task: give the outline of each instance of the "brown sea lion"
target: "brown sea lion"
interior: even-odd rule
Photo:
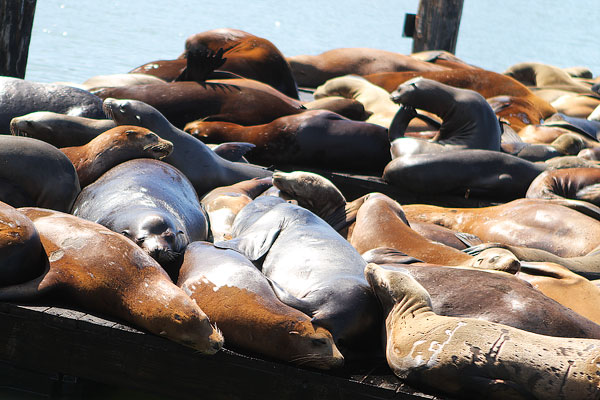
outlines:
[[[189,52],[206,49],[216,52],[220,49],[224,49],[223,56],[227,61],[218,69],[232,72],[246,78],[252,79],[266,83],[288,96],[298,99],[298,90],[290,66],[283,55],[271,41],[237,29],[223,28],[198,33],[188,37],[185,43],[185,51],[181,58],[185,57]]]
[[[443,50],[429,50],[409,54],[411,57],[451,69],[474,69],[479,67],[471,65],[467,63],[463,60],[457,57],[453,54],[447,51]]]
[[[331,78],[352,74],[357,75],[364,75],[387,71],[438,71],[447,69],[406,55],[383,50],[363,48],[338,48],[316,55],[302,55],[286,57],[298,86],[315,88]]]
[[[429,293],[409,275],[400,271],[387,270],[370,263],[365,269],[365,275],[380,301],[386,316],[386,357],[390,367],[398,377],[415,386],[460,398],[525,399],[561,399],[591,399],[600,396],[600,375],[597,361],[600,356],[600,343],[597,339],[559,338],[532,333],[504,325],[476,319],[439,316],[433,312]]]
[[[201,203],[208,215],[213,242],[231,239],[231,229],[236,216],[242,208],[248,204],[261,193],[272,186],[272,179],[268,177],[269,178],[255,179],[244,181],[228,186],[217,187],[208,193],[201,199]]]
[[[349,241],[361,254],[369,250],[379,247],[388,247],[396,249],[408,255],[428,263],[450,266],[469,266],[480,268],[508,271],[517,271],[519,262],[509,251],[500,252],[481,253],[476,259],[458,250],[427,239],[411,229],[400,205],[396,202],[383,194],[374,193],[368,195],[357,213],[356,222]]]
[[[420,76],[424,78],[434,80],[454,87],[473,90],[479,93],[486,99],[494,96],[505,95],[518,97],[522,97],[530,101],[545,118],[555,113],[556,109],[547,102],[539,98],[526,87],[514,79],[504,75],[481,69],[455,69],[453,70],[421,72],[383,72],[378,74],[364,75],[366,79],[390,92],[394,91],[398,86],[406,81]]]
[[[207,242],[194,242],[187,247],[177,283],[202,309],[213,323],[217,325],[227,339],[227,345],[240,350],[281,360],[303,366],[324,369],[329,369],[342,366],[344,359],[334,343],[331,335],[325,328],[313,326],[307,315],[283,303],[278,299],[265,276],[247,258],[232,250],[219,249]]]
[[[107,114],[119,125],[135,125],[144,127],[156,133],[162,138],[173,143],[174,151],[163,160],[172,165],[185,174],[192,183],[199,197],[216,187],[229,185],[256,177],[264,177],[271,176],[272,172],[260,167],[247,164],[231,162],[220,157],[209,148],[205,144],[173,126],[161,113],[151,106],[142,102],[131,100],[106,99],[104,105]]]
[[[474,234],[485,242],[492,242],[544,250],[562,257],[574,257],[586,255],[600,245],[600,222],[584,214],[549,200],[537,199],[519,199],[496,206],[477,208],[447,208],[428,205],[404,205],[402,208],[409,222],[431,222],[456,231]]]
[[[0,299],[4,301],[30,301],[56,298],[72,306],[118,318],[150,332],[191,347],[204,354],[212,354],[218,351],[223,343],[223,336],[210,325],[209,320],[199,307],[180,289],[174,285],[161,267],[130,240],[97,224],[71,215],[39,208],[23,208],[19,210],[32,220],[39,234],[50,263],[46,272],[34,280],[0,289]]]
[[[159,137],[148,129],[135,126],[123,125],[111,129],[101,134],[83,146],[61,148],[60,150],[69,158],[75,167],[81,188],[83,188],[98,179],[102,174],[118,164],[134,158],[148,158],[161,159],[169,155],[173,149],[172,143]]]
[[[198,119],[224,121],[246,125],[254,125],[268,123],[281,116],[296,114],[304,110],[300,103],[278,92],[269,86],[255,81],[251,84],[244,80],[224,80],[203,83],[191,82],[174,82],[163,84],[137,85],[102,89],[96,93],[103,99],[110,98],[139,100],[152,106],[160,112],[175,126],[181,128],[187,123]],[[254,88],[261,85],[261,89]]]
[[[533,180],[526,194],[526,198],[539,198],[543,199],[564,198],[574,199],[587,201],[593,204],[600,206],[600,168],[569,168],[559,170],[545,171]]]
[[[34,279],[42,274],[47,265],[48,260],[41,243],[39,235],[32,221],[22,213],[7,204],[0,202],[0,287],[8,286],[22,283]]]
[[[79,181],[74,166],[64,154],[54,146],[39,140],[30,138],[6,135],[0,135],[0,159],[2,163],[0,170],[0,200],[14,207],[36,206],[65,212],[69,212],[74,201],[80,191]]]
[[[114,74],[94,76],[94,77],[88,79],[81,84],[86,90],[93,92],[106,87],[114,87],[134,85],[153,84],[167,83],[163,79],[147,74],[126,73],[124,74]]]
[[[84,145],[96,137],[101,133],[113,128],[116,126],[115,122],[109,119],[95,119],[68,115],[44,111],[38,111],[18,117],[12,119],[10,125],[11,134],[15,136],[25,136],[44,141],[59,148]]]
[[[257,146],[246,155],[248,161],[262,165],[275,165],[279,167],[287,165],[324,168],[341,171],[368,172],[380,174],[386,164],[390,161],[389,146],[385,128],[365,122],[350,120],[339,115],[325,110],[311,110],[295,115],[284,116],[264,125],[244,126],[226,122],[196,121],[186,125],[185,130],[206,143],[218,143],[232,141],[248,142]]]
[[[540,124],[543,117],[539,110],[534,105],[530,100],[522,97],[501,95],[485,99],[490,105],[498,118],[508,122],[511,128],[518,132],[526,126],[532,124]]]

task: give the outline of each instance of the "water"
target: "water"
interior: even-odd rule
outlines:
[[[312,0],[294,1],[249,1],[229,0],[195,2],[178,0],[164,1],[130,0],[38,0],[30,47],[26,79],[42,82],[64,81],[81,82],[96,75],[126,72],[150,61],[177,58],[183,50],[186,37],[210,29],[227,27],[240,29],[271,40],[285,55],[315,54],[338,47],[367,47],[383,49],[407,54],[411,52],[412,39],[401,37],[405,13],[417,13],[418,0],[383,0],[368,2],[355,0],[335,1]],[[537,61],[564,67],[580,65],[590,68],[595,75],[600,74],[600,54],[598,47],[600,9],[594,1],[556,0],[508,0],[501,2],[485,0],[465,0],[456,53],[459,57],[472,64],[499,72],[518,62]]]

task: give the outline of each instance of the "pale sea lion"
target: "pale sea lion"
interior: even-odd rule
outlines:
[[[215,354],[223,344],[223,336],[212,327],[206,315],[181,289],[174,285],[161,267],[130,240],[97,224],[68,214],[35,208],[23,208],[19,210],[34,222],[49,260],[49,268],[39,277],[25,283],[0,289],[0,300],[5,301],[31,301],[59,299],[73,307],[80,307],[89,312],[96,312],[123,320],[137,327],[193,348],[204,354]]]
[[[203,310],[220,329],[227,339],[227,346],[304,366],[322,369],[329,369],[342,366],[344,359],[334,343],[331,334],[322,327],[314,327],[307,315],[283,303],[277,298],[266,277],[244,256],[235,251],[215,248],[210,242],[194,242],[187,247],[177,283]]]
[[[386,357],[390,367],[398,377],[417,387],[459,397],[483,397],[495,399],[524,399],[528,398],[545,399],[552,398],[589,399],[599,396],[600,377],[597,360],[600,356],[600,341],[596,339],[562,338],[535,334],[504,325],[476,319],[439,316],[432,311],[430,294],[409,275],[400,271],[388,270],[370,263],[365,269],[365,275],[380,301],[386,316]]]

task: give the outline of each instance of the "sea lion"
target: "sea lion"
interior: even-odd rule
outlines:
[[[80,190],[77,174],[73,165],[65,155],[55,147],[40,140],[24,137],[0,135],[0,159],[2,163],[0,170],[0,200],[5,202],[14,207],[35,206],[66,212],[70,211],[72,205]]]
[[[523,197],[534,178],[550,167],[543,163],[535,163],[502,152],[477,149],[466,149],[462,150],[447,150],[435,153],[417,154],[394,159],[384,168],[383,179],[392,184],[419,193],[435,194],[444,193],[452,193],[469,196],[479,196],[493,198],[499,200],[510,200]]]
[[[324,221],[311,212],[299,206],[285,202],[278,198],[268,196],[258,198],[244,208],[236,217],[232,233],[233,239],[215,243],[216,247],[236,250],[252,261],[262,260],[260,267],[264,275],[272,281],[276,294],[283,302],[308,314],[312,319],[313,324],[324,328],[331,332],[337,346],[346,358],[348,351],[352,353],[378,348],[373,339],[377,336],[380,322],[376,301],[359,271],[367,264],[351,245]]]
[[[554,66],[537,62],[522,62],[511,66],[502,73],[517,80],[527,86],[532,86],[540,88],[544,88],[564,90],[577,93],[591,93],[590,86],[580,83],[573,79],[570,74],[561,68]]]
[[[73,307],[80,307],[90,312],[97,312],[120,319],[152,333],[191,347],[203,354],[215,354],[223,344],[223,336],[210,325],[209,320],[199,307],[180,289],[174,285],[161,267],[130,240],[95,223],[67,214],[39,208],[20,208],[21,212],[31,219],[40,235],[42,243],[49,260],[49,268],[37,278],[22,284],[0,288],[1,301],[31,301],[56,299]]]
[[[511,128],[517,132],[524,128],[526,126],[532,124],[540,124],[543,118],[542,114],[540,112],[531,101],[525,98],[512,96],[501,95],[485,99],[492,108],[498,119],[508,122]]]
[[[600,97],[595,95],[579,94],[571,94],[562,96],[551,103],[557,112],[573,117],[582,118],[588,118],[591,113],[600,105]]]
[[[386,319],[386,356],[389,366],[397,376],[416,387],[443,393],[455,397],[507,399],[505,398],[534,398],[538,399],[559,398],[596,398],[599,394],[600,379],[596,360],[600,357],[600,343],[597,339],[559,338],[532,333],[504,325],[476,319],[439,316],[432,311],[430,294],[409,275],[400,271],[388,270],[370,263],[365,269],[365,274],[382,305]]]
[[[387,71],[435,71],[446,70],[446,68],[422,61],[406,55],[383,50],[363,48],[340,48],[327,51],[318,55],[302,55],[286,57],[296,81],[300,87],[306,87],[315,88],[331,78],[352,74],[357,75],[363,75]]]
[[[201,203],[208,216],[212,238],[214,242],[231,239],[231,231],[233,223],[239,211],[260,194],[272,186],[272,179],[269,177],[244,181],[228,186],[219,187],[214,189],[208,193],[201,199]]]
[[[32,221],[19,211],[5,203],[0,202],[0,287],[8,286],[22,283],[34,279],[42,274],[47,264],[48,260],[41,243],[39,235]]]
[[[162,138],[173,143],[174,150],[164,161],[174,166],[185,174],[187,178],[191,181],[200,197],[216,187],[229,185],[256,177],[265,177],[270,176],[272,172],[257,166],[230,162],[218,156],[203,143],[175,127],[159,112],[154,108],[142,102],[133,100],[125,100],[107,99],[104,103],[105,112],[119,125],[135,125],[144,127],[156,133]]]
[[[10,130],[12,135],[17,136],[25,136],[44,141],[59,148],[84,145],[96,137],[101,133],[113,128],[116,126],[115,122],[109,119],[95,119],[68,115],[44,111],[38,111],[18,117],[13,118],[10,123]]]
[[[502,95],[522,97],[530,101],[545,118],[555,113],[556,109],[547,102],[538,97],[530,90],[521,83],[510,77],[490,71],[482,69],[451,69],[442,71],[410,72],[385,72],[377,74],[364,75],[366,79],[390,92],[394,91],[401,84],[410,79],[420,77],[437,81],[444,84],[459,88],[474,90],[486,98]]]
[[[0,92],[2,96],[0,100],[0,133],[7,135],[10,131],[10,121],[14,118],[37,111],[49,111],[76,116],[91,118],[103,118],[102,101],[96,96],[87,91],[69,86],[45,83],[33,82],[17,78],[7,77],[0,77]]]
[[[278,299],[265,276],[244,256],[232,250],[219,249],[206,242],[193,242],[187,247],[177,283],[202,309],[213,323],[217,325],[227,339],[227,346],[304,366],[322,369],[329,369],[342,366],[344,359],[334,343],[331,335],[325,328],[313,326],[309,317],[305,314],[283,303]]]
[[[356,216],[356,222],[349,241],[356,249],[361,254],[378,247],[388,247],[396,249],[408,255],[428,263],[450,266],[465,266],[515,272],[518,268],[518,260],[509,251],[482,253],[475,258],[454,248],[429,240],[411,229],[400,205],[385,195],[377,193],[368,194]]]
[[[83,188],[98,179],[102,174],[118,164],[134,158],[148,158],[161,159],[169,155],[173,149],[172,143],[159,137],[148,129],[135,126],[122,125],[111,129],[101,134],[83,146],[67,147],[60,149],[71,161],[75,167],[79,179],[80,187]]]
[[[179,57],[185,57],[190,51],[208,49],[216,53],[219,49],[224,49],[223,56],[227,61],[218,69],[232,72],[246,78],[252,79],[266,83],[290,97],[298,99],[298,90],[291,69],[284,56],[274,44],[268,40],[240,30],[228,28],[224,29],[215,29],[195,34],[188,37],[185,42],[185,52]]]
[[[461,68],[474,69],[479,67],[474,66],[467,63],[463,60],[457,57],[453,54],[447,51],[443,50],[427,50],[409,54],[410,56],[419,60],[424,61],[448,68],[453,69],[457,68]]]
[[[525,197],[530,198],[552,199],[557,198],[566,198],[587,201],[600,207],[600,168],[569,168],[559,170],[545,171],[533,180],[527,192]]]
[[[364,106],[360,101],[339,96],[329,96],[322,98],[302,103],[307,110],[314,110],[316,109],[332,111],[349,119],[359,121],[366,121],[372,114],[368,111],[366,111]]]
[[[600,222],[589,216],[550,200],[536,199],[518,199],[501,205],[477,208],[447,208],[428,205],[404,205],[402,208],[409,222],[432,222],[456,231],[474,234],[483,241],[540,249],[562,257],[575,257],[590,254],[600,243]]]
[[[397,269],[409,275],[422,285],[430,293],[433,313],[446,316],[475,318],[506,325],[538,334],[562,337],[575,337],[600,339],[600,326],[547,296],[518,277],[507,273],[493,273],[489,271],[464,268],[455,268],[426,264],[392,264],[382,266],[388,269]]]
[[[199,119],[223,121],[247,125],[254,125],[268,123],[281,116],[301,113],[304,109],[300,103],[278,92],[269,86],[256,81],[250,83],[246,79],[234,80],[208,81],[201,84],[196,82],[173,82],[165,84],[136,85],[101,89],[96,94],[103,99],[111,98],[139,100],[148,104],[155,108],[165,116],[172,124],[179,128],[183,128],[186,123]]]
[[[340,171],[367,172],[379,174],[390,160],[389,144],[384,127],[364,122],[350,120],[339,115],[325,110],[310,110],[299,114],[280,117],[267,124],[250,126],[245,126],[224,122],[197,121],[186,125],[185,130],[204,142],[215,143],[234,141],[248,142],[257,146],[245,156],[251,162],[263,165],[274,165],[279,168],[288,165],[303,167],[323,168]]]
[[[101,75],[90,78],[83,82],[82,85],[86,90],[93,92],[103,88],[135,85],[156,84],[166,83],[166,81],[157,77],[147,74],[125,73],[123,74],[119,74]]]
[[[72,214],[100,224],[131,239],[155,259],[171,274],[176,275],[173,270],[190,241],[206,240],[208,236],[208,221],[192,185],[182,173],[170,165],[154,159],[133,159],[117,165],[109,170],[93,183],[83,189],[73,205]]]
[[[437,115],[443,120],[438,133],[432,141],[459,149],[482,149],[499,151],[501,133],[500,125],[494,112],[483,96],[474,91],[452,87],[432,80],[421,78],[414,78],[400,85],[390,96],[391,100],[402,105],[425,110]],[[406,119],[417,115],[404,112],[398,112],[389,129],[389,136],[392,143],[392,154],[396,153],[400,156],[404,155],[402,143],[394,143],[397,139],[401,142],[414,139],[404,138],[404,132],[407,125]]]

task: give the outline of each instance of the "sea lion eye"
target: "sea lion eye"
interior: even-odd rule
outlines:
[[[140,244],[144,242],[145,238],[146,237],[140,237],[135,239],[136,243]]]
[[[177,235],[182,235],[185,233],[183,231],[179,230],[177,233]]]
[[[127,230],[125,230],[121,232],[121,234],[129,238],[131,238],[131,235],[129,231]]]

